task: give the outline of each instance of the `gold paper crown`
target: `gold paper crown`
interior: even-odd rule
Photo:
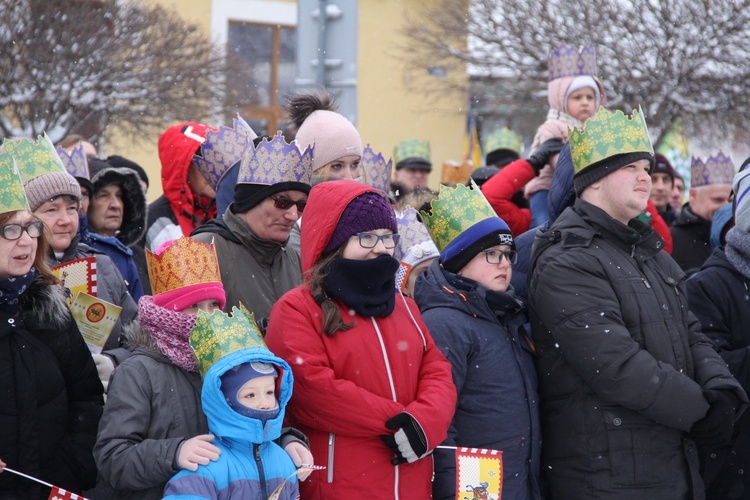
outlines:
[[[520,154],[522,142],[522,136],[507,127],[503,127],[502,129],[496,130],[485,139],[484,144],[484,150],[486,154],[499,149],[506,149],[514,152]]]
[[[9,152],[3,151],[0,155],[0,187],[0,213],[4,213],[16,211],[28,211],[30,210],[20,174],[13,157]]]
[[[613,113],[601,107],[596,115],[585,122],[582,131],[577,128],[570,129],[569,139],[574,170],[576,174],[593,164],[619,154],[641,152],[654,153],[648,130],[641,109],[634,110],[629,117],[619,110]]]
[[[216,282],[222,282],[214,243],[209,244],[187,237],[182,237],[173,241],[171,245],[157,255],[146,248],[146,259],[153,295],[156,295],[192,285]]]
[[[268,348],[254,320],[254,316],[241,303],[239,308],[233,306],[231,316],[218,309],[209,314],[201,310],[197,314],[196,323],[191,333],[189,341],[195,355],[199,371],[202,378],[216,362],[229,354],[249,348]]]
[[[472,180],[469,187],[461,183],[454,188],[441,185],[438,198],[431,202],[431,215],[427,212],[421,211],[422,220],[438,250],[442,252],[457,236],[477,223],[486,219],[498,217],[474,181]]]
[[[56,173],[68,173],[58,155],[54,146],[49,138],[46,134],[39,135],[36,142],[29,138],[7,139],[3,142],[3,152],[10,154],[14,157],[24,184],[28,183],[31,180],[42,175]]]

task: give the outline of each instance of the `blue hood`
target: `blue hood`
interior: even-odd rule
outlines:
[[[206,415],[210,432],[224,440],[228,440],[240,443],[259,443],[271,441],[280,436],[285,412],[285,408],[292,395],[293,381],[292,371],[286,362],[272,354],[267,348],[255,347],[235,352],[220,359],[209,369],[204,378],[201,397],[204,415]],[[280,409],[279,414],[274,418],[267,421],[264,428],[259,420],[247,417],[235,412],[226,401],[221,389],[221,382],[220,377],[230,369],[240,364],[257,361],[269,363],[277,367],[280,373],[280,378],[277,382],[277,397]]]

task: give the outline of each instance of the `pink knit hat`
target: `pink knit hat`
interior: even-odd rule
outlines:
[[[363,152],[362,142],[359,133],[349,120],[337,112],[319,109],[313,112],[307,117],[299,128],[296,137],[299,149],[303,150],[309,146],[314,146],[313,155],[313,172],[317,171],[329,163],[340,158],[351,155],[362,156]]]

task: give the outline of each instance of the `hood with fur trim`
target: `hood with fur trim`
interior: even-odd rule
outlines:
[[[97,191],[105,186],[114,184],[121,188],[123,205],[123,220],[119,231],[116,235],[117,239],[129,247],[138,242],[145,235],[147,220],[147,199],[136,172],[127,168],[108,167],[101,170],[92,177],[93,190],[92,198]],[[92,204],[88,210],[91,211]]]
[[[65,291],[61,285],[48,285],[41,276],[37,274],[27,291],[22,294],[19,306],[20,313],[25,325],[31,329],[51,324],[61,329],[67,328],[67,323],[72,320],[72,316],[67,305]]]

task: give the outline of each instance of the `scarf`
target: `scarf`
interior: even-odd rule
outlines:
[[[729,261],[735,268],[739,272],[745,277],[750,279],[750,233],[743,232],[736,227],[734,227],[727,232],[726,239],[725,255]]]
[[[35,278],[36,274],[36,269],[33,265],[26,274],[21,276],[4,279],[0,279],[0,306],[11,314],[15,315],[18,310],[20,298]]]
[[[139,320],[142,326],[150,332],[160,351],[178,367],[191,372],[198,372],[197,363],[189,341],[189,336],[196,322],[195,316],[167,309],[153,304],[153,296],[143,295],[138,303],[139,309]]]
[[[395,274],[399,267],[399,261],[389,255],[382,255],[376,258],[365,260],[356,260],[341,258],[334,259],[326,268],[325,291],[328,296],[341,302],[352,309],[359,315],[365,317],[385,317],[391,314],[395,308],[396,280]]]

